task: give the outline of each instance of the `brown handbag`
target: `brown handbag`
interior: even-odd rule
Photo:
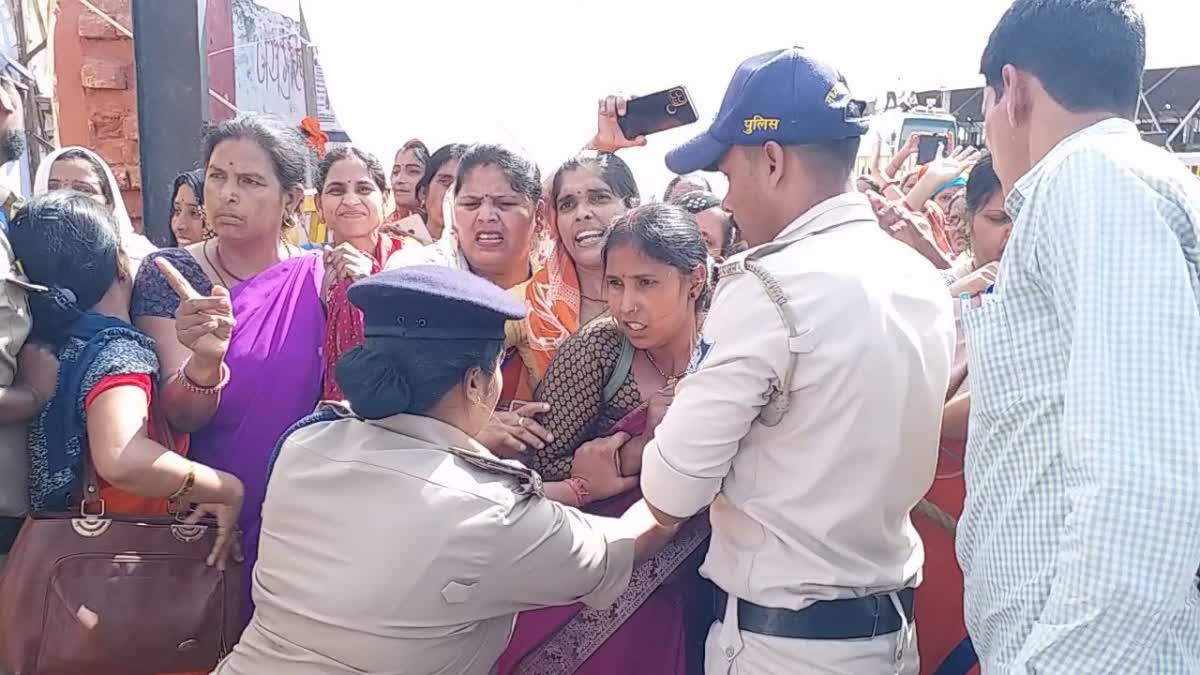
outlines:
[[[189,525],[172,516],[131,516],[107,514],[87,447],[83,448],[84,495],[78,512],[29,514],[0,573],[0,670],[16,675],[147,675],[155,673],[208,672],[231,650],[241,633],[242,567],[230,557],[224,572],[205,564],[218,532],[214,520]],[[159,431],[167,446],[173,445],[173,436]]]

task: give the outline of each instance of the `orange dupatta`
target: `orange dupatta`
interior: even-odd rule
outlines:
[[[533,375],[540,382],[556,352],[563,342],[580,328],[581,304],[580,283],[575,265],[559,237],[556,211],[552,205],[548,205],[546,217],[549,221],[548,234],[552,241],[552,248],[543,266],[537,270],[526,288],[525,300],[529,310],[525,323]]]

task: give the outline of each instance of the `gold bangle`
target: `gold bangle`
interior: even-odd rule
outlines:
[[[177,504],[181,504],[192,491],[195,485],[196,471],[194,462],[189,462],[189,471],[179,488],[167,498],[168,501]]]

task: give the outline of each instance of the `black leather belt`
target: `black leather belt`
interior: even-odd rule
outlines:
[[[900,630],[903,623],[888,594],[884,593],[867,597],[816,602],[800,611],[766,607],[738,599],[738,622],[740,630],[763,635],[796,639],[831,640],[863,639],[893,633]],[[913,619],[914,589],[907,588],[896,592],[906,618],[910,624]],[[717,587],[715,591],[716,618],[721,621],[725,615],[728,594]]]

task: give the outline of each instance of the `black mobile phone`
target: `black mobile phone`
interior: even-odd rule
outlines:
[[[917,164],[922,165],[928,164],[941,155],[945,154],[946,138],[942,136],[930,134],[926,134],[921,136],[918,141]]]
[[[625,136],[630,139],[694,123],[700,119],[685,86],[679,86],[640,97],[629,99],[626,105],[626,114],[618,118],[618,123]]]

